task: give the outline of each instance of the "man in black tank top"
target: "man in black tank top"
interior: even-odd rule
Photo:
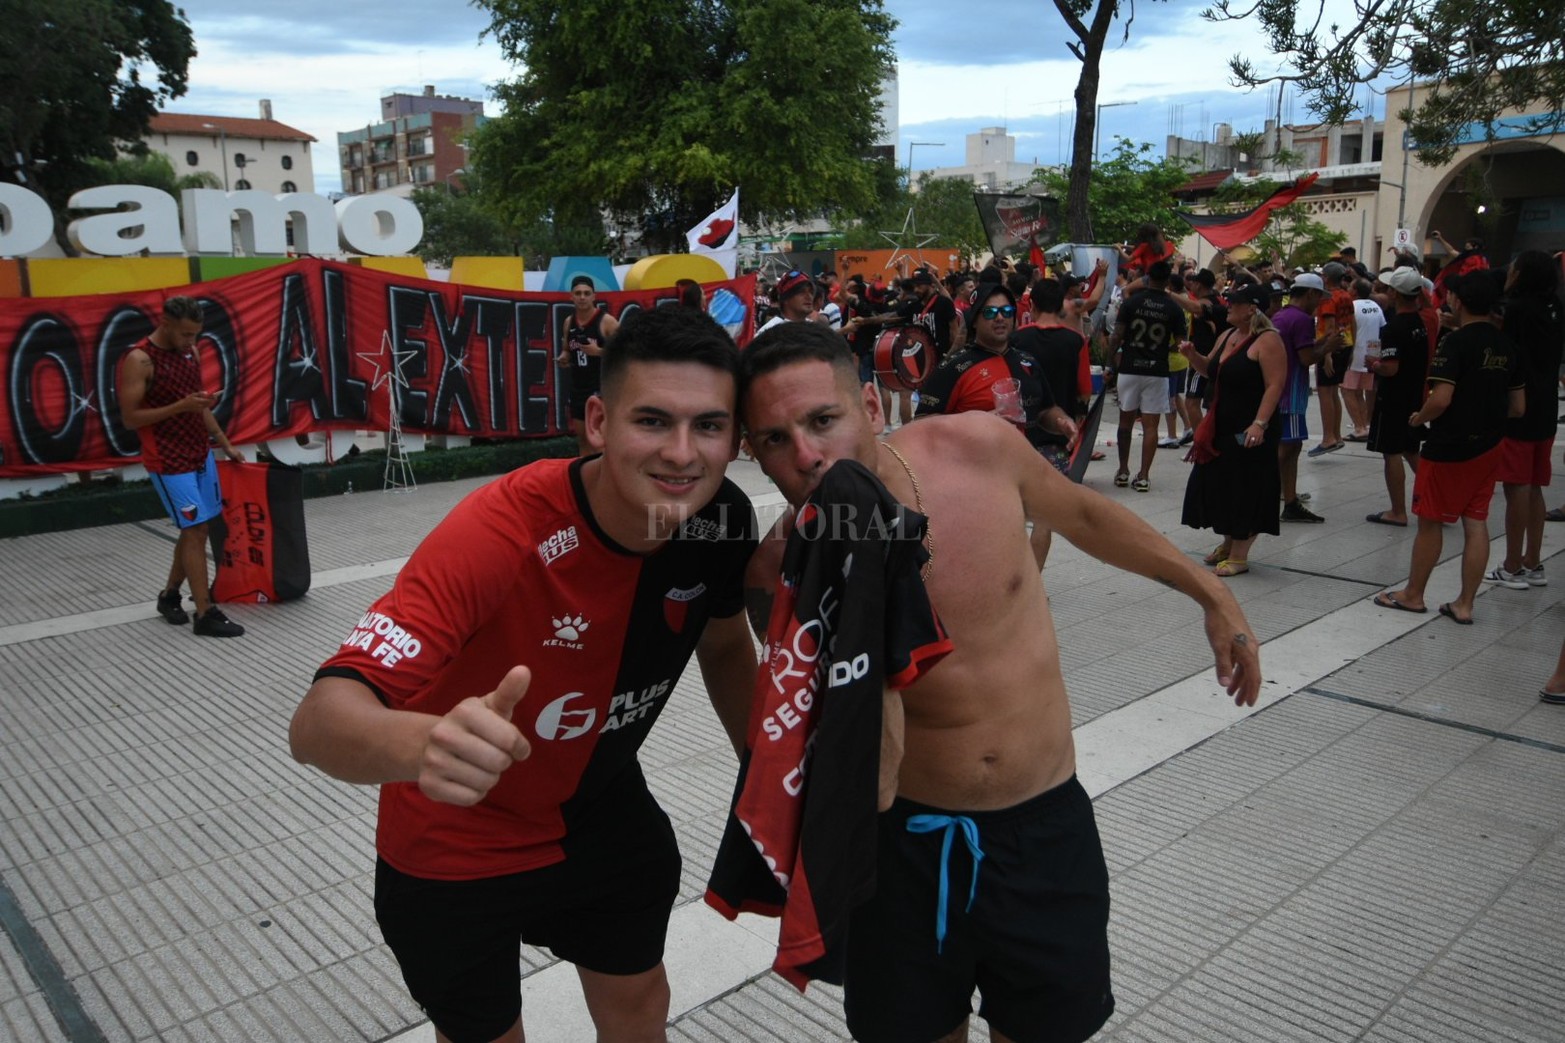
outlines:
[[[588,275],[577,275],[571,281],[571,294],[575,311],[567,324],[562,348],[555,361],[557,366],[569,375],[568,385],[570,430],[578,441],[579,455],[586,456],[593,452],[585,438],[584,418],[587,400],[599,392],[601,359],[605,342],[617,331],[620,322],[597,306],[594,281]]]

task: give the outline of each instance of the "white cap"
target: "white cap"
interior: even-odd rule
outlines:
[[[1291,290],[1315,290],[1324,292],[1325,286],[1320,276],[1313,273],[1304,273],[1295,277],[1291,286]]]
[[[1411,295],[1417,294],[1424,288],[1424,281],[1417,269],[1409,266],[1403,266],[1395,269],[1385,277],[1386,284],[1400,294]]]

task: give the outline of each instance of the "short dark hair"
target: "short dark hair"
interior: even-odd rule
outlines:
[[[1060,281],[1052,278],[1043,278],[1034,284],[1031,291],[1031,298],[1034,312],[1044,314],[1058,314],[1063,307],[1065,299],[1065,289]]]
[[[578,286],[584,284],[596,291],[596,287],[595,282],[591,276],[584,274],[578,274],[571,279],[570,286],[572,291]]]
[[[1028,290],[1028,277],[1020,271],[1014,271],[1005,278],[1005,286],[1013,296],[1019,297]]]
[[[670,302],[653,309],[635,312],[623,321],[605,346],[602,359],[601,384],[604,395],[610,394],[633,363],[695,363],[725,372],[738,380],[739,352],[727,331],[706,313]]]
[[[1360,277],[1354,281],[1353,290],[1357,299],[1364,299],[1368,298],[1372,295],[1374,286],[1373,281],[1367,278]]]
[[[1558,294],[1561,280],[1560,265],[1546,252],[1534,249],[1520,251],[1511,264],[1512,281],[1509,286],[1509,295],[1517,297],[1533,297],[1552,298]]]
[[[1486,270],[1467,272],[1448,283],[1448,292],[1457,297],[1467,313],[1476,316],[1488,316],[1500,298],[1496,286]]]
[[[704,305],[704,293],[699,282],[686,278],[677,280],[675,286],[679,303],[686,308],[702,309]]]
[[[162,307],[162,313],[165,319],[172,321],[191,321],[199,323],[203,321],[203,310],[199,301],[192,297],[186,296],[175,296],[165,300]]]
[[[1172,272],[1172,267],[1167,260],[1160,260],[1149,265],[1146,274],[1148,281],[1155,286],[1166,284]]]
[[[857,384],[858,364],[844,337],[823,324],[810,322],[791,322],[777,325],[756,336],[739,356],[739,397],[741,405],[750,385],[758,378],[789,365],[807,361],[825,361]]]

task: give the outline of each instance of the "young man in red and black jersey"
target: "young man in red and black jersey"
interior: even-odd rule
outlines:
[[[594,282],[589,275],[576,275],[571,282],[571,294],[574,312],[567,324],[564,343],[556,359],[556,365],[570,374],[568,393],[570,428],[578,443],[579,455],[586,456],[594,451],[585,435],[584,423],[587,400],[599,391],[604,346],[618,329],[618,320],[598,307]]]
[[[741,745],[756,663],[742,611],[742,575],[755,543],[751,504],[723,474],[738,450],[734,400],[738,352],[722,328],[702,313],[670,305],[626,320],[603,354],[602,391],[586,401],[585,431],[599,457],[542,461],[520,469],[471,494],[419,546],[389,593],[372,606],[321,670],[292,721],[289,740],[295,757],[347,782],[380,785],[375,912],[412,995],[429,1014],[442,1041],[521,1040],[518,952],[523,939],[576,965],[600,1041],[661,1040],[670,997],[661,955],[681,862],[670,823],[648,790],[635,755],[694,652],[713,704],[737,750]]]
[[[166,586],[157,599],[157,611],[171,624],[180,625],[190,620],[181,603],[181,585],[188,581],[197,612],[192,630],[198,636],[237,637],[245,630],[210,603],[206,553],[209,520],[221,512],[222,502],[212,444],[214,440],[230,460],[243,461],[243,455],[231,444],[211,411],[220,396],[204,389],[196,343],[203,329],[201,304],[188,296],[167,299],[157,329],[124,357],[118,379],[117,392],[122,424],[141,433],[142,455],[151,483],[180,533]]]

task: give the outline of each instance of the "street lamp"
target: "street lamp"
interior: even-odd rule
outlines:
[[[465,168],[459,167],[445,175],[443,179],[449,195],[454,195],[454,190],[451,183],[451,179],[458,176],[465,176],[467,172]]]
[[[225,192],[229,190],[229,182],[228,165],[226,149],[226,129],[209,123],[203,123],[202,128],[215,130],[219,133],[222,161],[222,179]]]
[[[913,141],[909,143],[908,186],[910,192],[913,184],[913,152],[915,148],[920,146],[939,147],[943,147],[945,143],[939,142]]]
[[[1101,140],[1101,133],[1102,113],[1103,109],[1120,106],[1137,105],[1138,101],[1131,101],[1098,103],[1094,130],[1095,134],[1093,161],[1095,165],[1099,157],[1099,147]]]

